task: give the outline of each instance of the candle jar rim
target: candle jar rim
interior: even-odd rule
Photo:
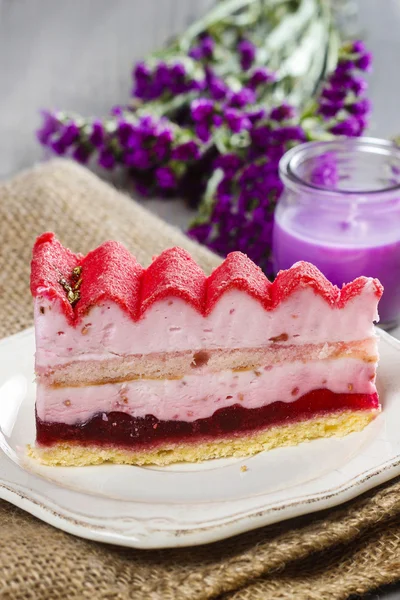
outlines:
[[[369,137],[341,138],[335,140],[306,142],[296,146],[285,153],[279,163],[279,172],[281,180],[287,187],[310,192],[317,192],[320,197],[348,201],[349,197],[362,203],[382,201],[382,194],[389,198],[393,197],[393,193],[398,194],[400,190],[400,175],[397,183],[372,189],[350,189],[330,187],[313,182],[308,181],[299,174],[299,166],[304,162],[305,157],[317,159],[329,152],[346,152],[372,154],[380,157],[385,156],[398,161],[397,168],[400,174],[400,147],[393,142],[383,139]]]

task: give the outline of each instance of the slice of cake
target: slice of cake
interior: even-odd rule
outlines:
[[[279,274],[273,284],[245,255],[234,251],[208,278],[186,251],[177,247],[165,251],[145,270],[121,244],[108,241],[84,257],[63,247],[50,232],[39,237],[33,249],[31,285],[35,309],[37,395],[36,406],[37,442],[30,452],[45,463],[53,465],[89,465],[107,461],[132,464],[166,464],[178,461],[198,461],[217,457],[244,456],[275,447],[333,435],[341,436],[364,428],[381,410],[374,380],[378,356],[373,324],[382,287],[377,280],[362,277],[338,290],[313,265],[302,262]]]

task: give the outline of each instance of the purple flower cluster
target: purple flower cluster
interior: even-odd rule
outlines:
[[[45,111],[41,128],[37,134],[39,141],[57,154],[71,156],[82,164],[95,160],[104,169],[125,168],[132,176],[137,189],[144,195],[158,194],[167,197],[178,195],[198,198],[203,192],[209,180],[213,190],[211,208],[209,202],[210,190],[201,211],[201,220],[189,229],[188,234],[223,256],[233,250],[242,250],[268,274],[272,273],[271,242],[274,209],[283,187],[278,174],[278,162],[288,149],[320,134],[322,129],[334,135],[358,136],[366,127],[370,104],[365,96],[366,84],[361,74],[371,68],[371,56],[361,41],[348,44],[341,49],[337,68],[326,81],[317,99],[317,105],[299,115],[293,106],[283,103],[268,110],[272,88],[280,85],[274,73],[264,64],[260,64],[263,55],[249,38],[251,34],[241,26],[226,45],[211,28],[193,39],[187,56],[181,56],[178,45],[172,46],[165,54],[137,64],[134,70],[133,106],[116,106],[105,120],[76,119],[63,113]],[[336,175],[328,158],[313,175],[316,180],[333,181]],[[310,129],[309,122],[316,124],[315,133]],[[232,59],[224,62],[229,51]]]
[[[129,169],[139,182],[140,190],[145,193],[176,190],[178,185],[177,171],[182,174],[183,170],[199,159],[201,152],[199,142],[194,139],[183,139],[179,137],[166,119],[161,119],[150,116],[144,116],[137,118],[125,117],[121,113],[111,128],[97,119],[90,124],[86,123],[84,128],[79,126],[73,119],[56,113],[44,112],[42,128],[36,133],[39,141],[60,155],[67,155],[84,164],[92,157],[96,156],[98,165],[109,170],[119,164]],[[143,183],[147,180],[147,186]]]
[[[191,48],[188,53],[190,57],[197,61],[204,61],[206,62],[213,58],[213,55],[215,44],[214,40],[209,34],[205,33],[199,36],[198,43]]]
[[[174,96],[192,91],[201,91],[204,87],[204,79],[197,79],[187,71],[183,63],[177,62],[170,64],[160,60],[152,70],[145,62],[138,63],[134,70],[134,87],[132,93],[133,96],[142,100],[154,100],[160,98],[169,98]]]
[[[236,51],[239,63],[238,71],[235,75],[236,83],[233,90],[222,77],[216,74],[214,54],[216,43],[214,39],[209,33],[205,32],[197,37],[189,51],[185,61],[180,61],[172,56],[168,62],[160,59],[150,65],[143,61],[137,64],[133,73],[134,85],[132,93],[133,97],[143,101],[153,101],[158,100],[162,102],[188,92],[197,93],[200,98],[206,98],[218,102],[223,102],[227,108],[240,108],[255,103],[259,95],[266,90],[268,86],[275,81],[275,74],[265,66],[255,66],[256,48],[250,40],[240,39],[237,44]],[[205,133],[205,127],[200,127],[200,139],[206,141],[210,135]]]
[[[318,112],[325,120],[327,130],[335,135],[352,137],[361,135],[368,124],[368,116],[371,110],[371,103],[364,95],[367,88],[366,80],[358,73],[370,70],[372,63],[372,55],[366,51],[364,43],[359,41],[344,46],[342,55],[339,59],[337,67],[324,86],[320,94]]]
[[[215,194],[213,210],[208,222],[194,225],[187,233],[193,238],[206,245],[219,254],[225,255],[231,250],[242,250],[268,274],[272,274],[271,243],[274,207],[283,187],[278,174],[279,160],[290,146],[305,140],[305,134],[296,117],[294,109],[285,103],[273,109],[267,117],[262,113],[250,123],[249,132],[251,143],[243,152],[229,153],[220,156],[215,160],[214,167],[221,170],[222,177]]]
[[[190,108],[195,132],[198,138],[203,142],[208,142],[211,138],[214,130],[224,125],[233,133],[238,133],[251,127],[251,121],[245,112],[236,108],[232,107],[232,98],[226,104],[218,103],[206,98],[201,98],[192,101]],[[240,104],[238,100],[236,105]]]
[[[223,256],[233,250],[242,250],[268,274],[272,275],[271,242],[274,209],[283,187],[278,174],[279,161],[287,149],[306,140],[306,134],[293,107],[287,104],[274,107],[267,116],[262,112],[248,112],[250,101],[242,106],[238,105],[236,117],[246,119],[244,128],[248,129],[250,144],[246,149],[220,156],[213,165],[222,171],[222,178],[214,195],[214,205],[207,221],[202,220],[189,230],[189,235]],[[321,92],[317,112],[328,131],[336,135],[360,136],[366,125],[371,103],[365,98],[366,83],[359,73],[370,68],[371,56],[360,41],[345,47],[336,69],[329,77]],[[224,118],[227,109],[209,102],[207,115],[196,111],[196,106],[192,107],[192,116],[211,136],[216,112]],[[256,90],[258,85],[274,79],[267,73],[262,74],[254,69],[245,89]],[[332,168],[331,161],[326,160],[321,167],[321,171],[314,174],[316,180],[334,181],[337,174]],[[248,44],[243,44],[243,62],[247,61],[243,68],[249,69],[254,59]]]
[[[204,84],[199,98],[192,100],[190,104],[190,112],[191,120],[189,124],[194,130],[196,135],[203,143],[207,143],[212,139],[215,131],[223,126],[233,133],[238,133],[250,129],[254,115],[251,109],[267,86],[275,81],[275,74],[265,67],[252,67],[256,57],[256,48],[253,43],[245,39],[239,41],[236,49],[240,65],[241,72],[234,89],[229,86],[226,81],[217,75],[213,67],[215,42],[209,34],[204,34],[198,37],[197,44],[192,47],[189,54],[193,59],[201,63],[204,70]],[[260,110],[256,110],[256,114],[260,114]]]
[[[256,56],[256,48],[252,42],[243,38],[238,44],[238,53],[241,66],[244,71],[247,71],[253,64],[255,60]]]
[[[78,162],[85,164],[89,159],[91,152],[91,146],[87,141],[81,142],[81,129],[77,123],[73,120],[59,118],[57,114],[49,111],[42,111],[42,115],[43,121],[42,126],[37,132],[37,139],[44,145],[50,148],[56,154],[61,156],[68,153]]]
[[[256,90],[260,86],[264,86],[275,81],[276,77],[274,73],[270,70],[265,67],[258,67],[251,71],[247,86],[251,89]]]

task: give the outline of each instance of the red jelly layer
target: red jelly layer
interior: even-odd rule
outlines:
[[[313,391],[290,403],[276,402],[266,406],[254,409],[247,409],[238,404],[216,411],[211,417],[190,422],[180,421],[161,421],[151,415],[143,417],[133,417],[121,412],[111,412],[107,414],[99,414],[83,424],[72,425],[46,422],[36,418],[38,444],[48,446],[60,442],[75,442],[85,445],[114,445],[131,448],[146,448],[165,443],[196,442],[212,439],[228,437],[254,432],[275,425],[279,425],[312,418],[315,416],[347,410],[371,410],[379,408],[379,399],[377,394],[338,394],[326,389]]]

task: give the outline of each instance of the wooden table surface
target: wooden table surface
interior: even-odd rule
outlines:
[[[130,97],[132,64],[149,51],[160,46],[171,36],[183,30],[192,20],[205,12],[214,0],[0,0],[0,179],[5,178],[41,160],[44,155],[33,134],[39,123],[38,112],[41,108],[65,108],[86,115],[105,115],[111,106],[122,103]],[[398,66],[400,55],[400,0],[354,0],[359,30],[374,55],[374,70],[370,78],[370,96],[374,104],[374,113],[369,133],[376,136],[389,137],[400,133],[400,71]],[[179,201],[168,202],[152,200],[146,202],[150,209],[176,225],[185,225],[190,214]],[[400,598],[400,586],[368,596],[386,600]]]

